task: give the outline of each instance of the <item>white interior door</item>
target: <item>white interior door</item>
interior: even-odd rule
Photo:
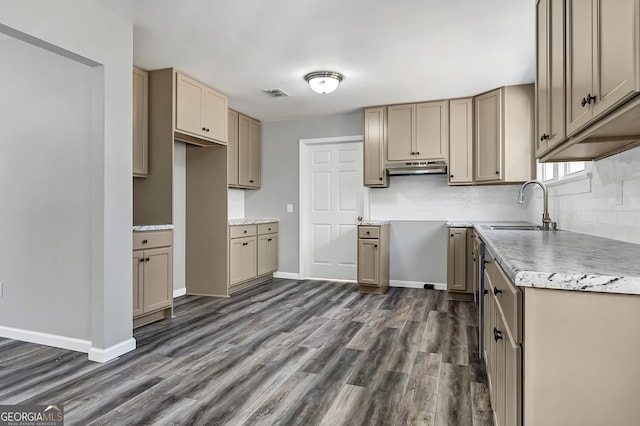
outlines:
[[[357,280],[357,233],[358,217],[363,215],[364,196],[363,175],[363,143],[359,142],[323,143],[306,145],[306,157],[301,169],[303,186],[301,190],[302,196],[306,198],[301,206],[308,211],[303,212],[302,229],[306,247],[302,252],[305,277],[329,279]]]

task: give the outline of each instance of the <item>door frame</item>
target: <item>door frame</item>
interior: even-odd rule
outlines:
[[[362,135],[320,138],[299,139],[299,165],[298,169],[299,175],[299,214],[298,218],[299,222],[299,275],[300,279],[307,279],[306,272],[305,261],[310,254],[309,244],[311,239],[309,234],[307,226],[310,220],[310,206],[303,194],[303,189],[307,189],[310,183],[306,175],[303,171],[304,160],[309,155],[310,147],[323,144],[339,145],[338,144],[354,142],[364,144],[364,136]],[[369,188],[364,186],[363,199],[363,220],[367,220],[370,216],[370,205]],[[363,155],[364,153],[364,145],[363,146]]]

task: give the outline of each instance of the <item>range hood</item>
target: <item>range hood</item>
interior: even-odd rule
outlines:
[[[403,162],[390,162],[385,165],[390,175],[409,175],[432,174],[447,174],[447,163],[443,161],[405,161]]]

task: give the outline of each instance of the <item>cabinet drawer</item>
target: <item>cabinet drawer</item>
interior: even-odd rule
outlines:
[[[522,322],[521,318],[522,312],[522,292],[514,285],[513,285],[500,266],[495,262],[487,263],[487,268],[493,287],[492,291],[496,300],[496,304],[503,315],[505,320],[505,326],[509,329],[512,336],[516,343],[522,343]]]
[[[277,233],[278,231],[278,223],[268,223],[264,224],[260,224],[256,227],[258,227],[258,235],[261,235],[273,233]]]
[[[255,236],[257,231],[257,225],[242,225],[240,226],[231,226],[229,232],[230,238],[237,238],[242,237]]]
[[[359,238],[379,238],[380,228],[376,226],[360,226],[358,227],[359,233]]]
[[[152,248],[170,246],[172,245],[172,230],[163,230],[161,231],[135,232],[133,234],[133,250],[147,249]]]

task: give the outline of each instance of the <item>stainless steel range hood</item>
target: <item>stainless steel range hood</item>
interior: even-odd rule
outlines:
[[[409,175],[432,174],[447,174],[447,163],[443,161],[405,161],[403,162],[389,162],[385,165],[390,175]]]

